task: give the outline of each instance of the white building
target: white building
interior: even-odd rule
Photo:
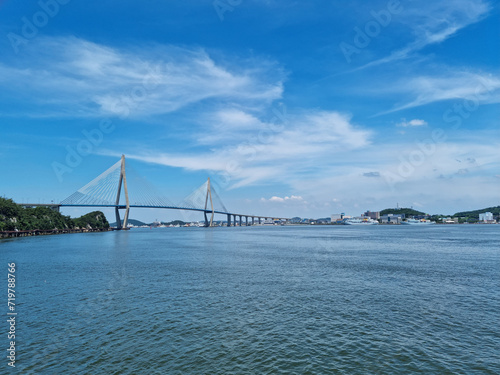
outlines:
[[[479,214],[479,221],[487,222],[491,222],[495,219],[493,219],[493,214],[491,212],[487,212],[485,213]]]
[[[331,217],[331,222],[334,222],[342,220],[344,217],[344,213],[340,213],[342,214],[332,214]]]
[[[405,214],[387,214],[389,215],[384,215],[380,217],[381,220],[383,224],[400,224],[403,220],[405,218]]]

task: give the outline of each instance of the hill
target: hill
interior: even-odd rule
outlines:
[[[406,217],[411,216],[422,216],[427,215],[426,213],[409,208],[388,208],[390,209],[385,209],[379,212],[381,216],[391,214],[405,214]]]
[[[456,217],[466,217],[479,219],[479,214],[481,213],[490,212],[495,216],[499,216],[500,214],[500,206],[494,206],[496,207],[491,207],[483,209],[471,211],[467,211],[455,213],[453,216]]]
[[[0,231],[42,230],[63,229],[89,228],[98,229],[109,228],[109,224],[106,219],[105,215],[101,211],[96,211],[82,216],[82,217],[73,219],[47,207],[24,208],[16,204],[12,199],[0,198]]]

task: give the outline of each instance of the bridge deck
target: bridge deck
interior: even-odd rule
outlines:
[[[154,206],[134,205],[130,205],[129,208],[145,208],[166,209],[181,210],[194,211],[207,213],[212,213],[212,211],[207,209],[193,208],[188,207],[168,206]],[[243,217],[254,218],[262,218],[260,219],[271,218],[277,220],[290,220],[290,218],[285,218],[273,216],[263,215],[256,215],[235,213],[218,211],[214,210],[213,213],[223,215],[239,216]],[[94,205],[72,204],[60,204],[56,206],[63,207],[88,207],[111,208],[126,209],[126,205]]]

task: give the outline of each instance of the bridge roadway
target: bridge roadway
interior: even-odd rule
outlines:
[[[251,219],[251,225],[255,225],[255,219],[258,219],[258,224],[261,224],[262,219],[266,220],[270,219],[275,220],[289,221],[289,218],[284,218],[271,216],[251,215],[245,214],[231,213],[220,211],[187,207],[165,206],[155,206],[133,205],[129,205],[130,208],[146,208],[169,209],[204,212],[204,214],[213,214],[227,215],[227,220],[228,226],[237,226],[237,218],[239,218],[239,226],[242,226],[243,222],[243,218],[245,218],[245,226],[249,226],[249,219]],[[48,207],[58,211],[60,207],[85,207],[108,208],[126,209],[126,205],[102,205],[56,204],[44,204],[24,203],[22,204],[18,204],[24,207]],[[205,217],[205,222],[207,225],[207,221]]]

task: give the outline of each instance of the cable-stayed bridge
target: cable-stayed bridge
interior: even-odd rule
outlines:
[[[66,207],[114,208],[118,229],[127,228],[131,208],[150,208],[195,211],[203,212],[206,227],[213,226],[215,214],[227,216],[227,226],[255,225],[256,219],[260,225],[262,220],[290,220],[286,218],[255,215],[230,212],[225,206],[210,182],[210,178],[203,184],[189,195],[179,204],[174,204],[161,194],[148,182],[129,167],[126,168],[125,156],[123,154],[120,160],[100,175],[58,204],[21,204],[25,206],[49,206],[57,208]],[[120,216],[120,210],[125,210],[123,221]]]

